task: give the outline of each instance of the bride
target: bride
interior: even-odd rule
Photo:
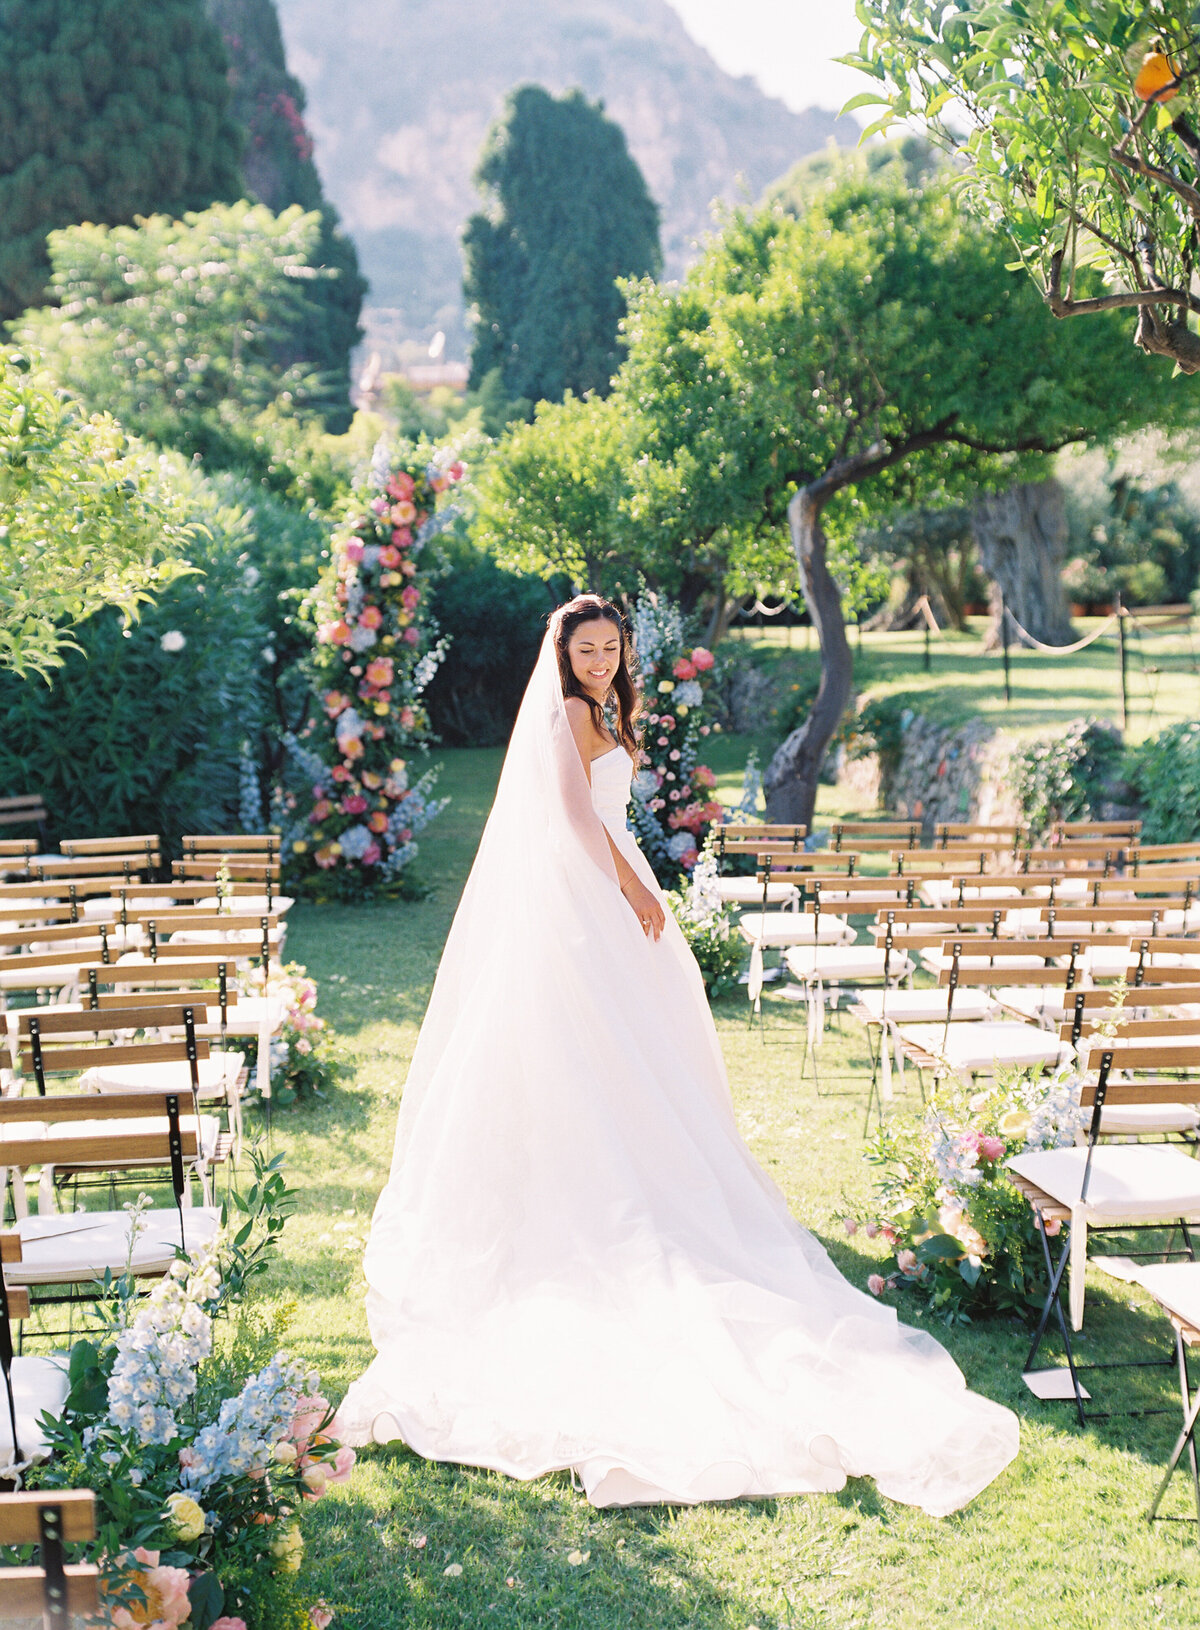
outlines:
[[[965,1505],[1018,1453],[1018,1422],[1009,1411],[970,1392],[945,1350],[843,1279],[741,1140],[699,971],[625,822],[637,744],[629,649],[617,609],[588,594],[555,611],[510,742],[494,806],[453,924],[405,1087],[390,1179],[379,1200],[365,1257],[368,1318],[377,1356],[340,1406],[336,1435],[353,1444],[402,1440],[425,1457],[493,1468],[522,1479],[572,1467],[594,1506],[702,1501],[840,1489],[848,1477],[873,1476],[881,1493],[939,1516]]]

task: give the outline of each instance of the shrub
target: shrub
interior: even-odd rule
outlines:
[[[433,729],[444,742],[456,746],[493,746],[507,742],[555,599],[545,582],[535,575],[500,567],[491,556],[460,537],[449,536],[441,543],[441,570],[433,579],[429,596],[430,614],[447,643],[445,658],[424,694]]]
[[[1170,726],[1131,751],[1126,769],[1143,805],[1143,838],[1150,842],[1181,842],[1200,838],[1200,723],[1189,721]]]
[[[180,459],[164,455],[158,462],[157,484],[178,499],[197,528],[190,555],[200,574],[179,579],[143,610],[139,623],[125,629],[119,612],[108,608],[87,619],[74,634],[81,649],[68,652],[52,683],[0,676],[0,786],[43,792],[52,837],[159,832],[169,846],[184,832],[243,830],[245,767],[250,766],[249,786],[255,785],[254,751],[266,708],[264,649],[271,649],[256,580],[248,571],[255,546],[252,518]]]
[[[1105,721],[1080,719],[1069,723],[1059,736],[1036,741],[1013,756],[1010,766],[1011,785],[1016,794],[1022,818],[1037,833],[1044,833],[1054,821],[1087,818],[1101,797],[1105,785],[1116,775],[1122,751],[1120,734]]]

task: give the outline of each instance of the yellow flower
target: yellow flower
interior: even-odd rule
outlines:
[[[998,1131],[1001,1136],[1007,1138],[1024,1137],[1028,1130],[1030,1123],[1029,1114],[1019,1109],[1010,1109],[1000,1119],[998,1123]]]
[[[669,694],[674,691],[675,687],[674,682],[668,679],[665,679],[658,682],[657,689],[660,694]]]
[[[304,1541],[298,1525],[292,1524],[277,1535],[271,1546],[271,1553],[278,1565],[279,1571],[288,1574],[298,1574],[301,1565],[304,1548]]]
[[[196,1501],[185,1493],[177,1492],[170,1495],[166,1502],[168,1523],[175,1538],[184,1543],[191,1543],[199,1539],[206,1529],[206,1514]]]
[[[295,840],[292,845],[293,853],[302,854],[307,852],[308,846],[304,840]]]
[[[376,715],[382,717],[387,715],[390,711],[390,706],[387,702],[377,701],[373,705],[373,710]]]

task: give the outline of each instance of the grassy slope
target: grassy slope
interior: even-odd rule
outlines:
[[[608,1630],[662,1626],[731,1630],[821,1626],[823,1630],[1003,1630],[1127,1630],[1200,1625],[1200,1553],[1190,1526],[1145,1524],[1143,1514],[1174,1429],[1173,1417],[1114,1421],[1080,1434],[1063,1409],[1030,1400],[1018,1380],[1026,1336],[1016,1324],[1003,1321],[944,1334],[972,1384],[1023,1415],[1023,1451],[1017,1463],[964,1513],[941,1522],[880,1500],[869,1482],[852,1482],[842,1494],[733,1505],[602,1513],[591,1510],[563,1476],[524,1486],[490,1473],[426,1464],[400,1448],[368,1452],[351,1482],[311,1509],[308,1521],[314,1582],[356,1630],[494,1626]],[[387,1173],[396,1105],[438,955],[489,802],[499,753],[446,752],[442,785],[455,801],[423,846],[440,880],[424,903],[359,909],[301,908],[294,913],[289,949],[321,982],[320,1006],[343,1035],[354,1070],[327,1105],[295,1112],[275,1130],[301,1199],[272,1288],[297,1302],[293,1344],[318,1365],[335,1398],[369,1359],[359,1259],[373,1201]],[[863,1200],[870,1182],[860,1143],[865,1090],[862,1043],[852,1026],[826,1041],[825,1071],[855,1071],[820,1098],[800,1079],[796,1011],[775,1011],[765,1041],[746,1028],[744,1002],[730,997],[717,1012],[741,1125],[752,1147],[855,1283],[865,1283],[872,1246],[847,1241],[834,1220],[841,1206]],[[1164,1339],[1164,1322],[1110,1281],[1089,1295],[1088,1347],[1105,1337]],[[722,744],[732,767],[744,759],[746,743]],[[590,1554],[580,1567],[566,1560],[575,1548]],[[462,1577],[444,1577],[449,1562],[462,1564]],[[1181,1482],[1172,1509],[1186,1511]]]

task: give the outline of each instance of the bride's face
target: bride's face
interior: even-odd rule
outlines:
[[[607,619],[597,618],[581,624],[573,631],[567,645],[567,655],[574,676],[583,688],[602,702],[607,695],[620,662],[621,648],[621,633],[617,626]]]

